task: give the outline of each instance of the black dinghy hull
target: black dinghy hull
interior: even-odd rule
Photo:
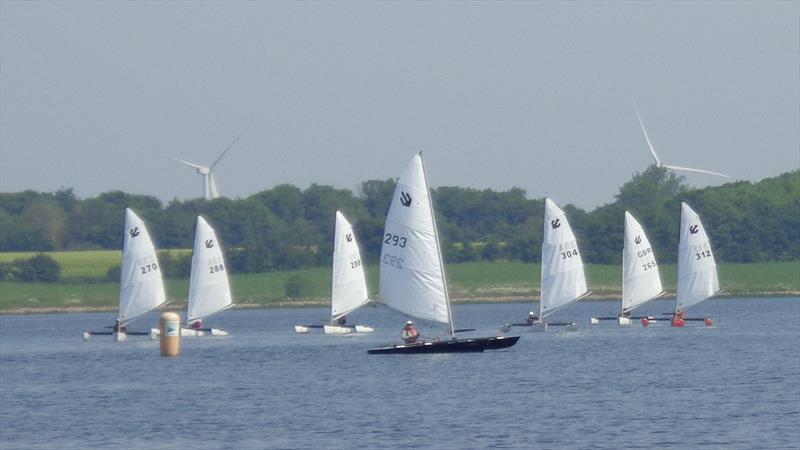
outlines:
[[[520,337],[516,337],[493,337],[477,338],[459,339],[417,343],[383,347],[375,349],[368,350],[367,353],[372,354],[422,354],[445,353],[471,353],[482,352],[488,349],[498,349],[512,347]]]

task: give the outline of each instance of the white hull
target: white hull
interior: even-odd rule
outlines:
[[[621,326],[630,326],[632,322],[630,318],[621,316],[619,317],[618,318],[618,324]]]
[[[181,328],[181,337],[191,337],[214,336],[229,336],[229,333],[223,330],[214,328],[200,330],[188,328]],[[151,339],[157,339],[160,335],[160,329],[151,328],[150,335]]]
[[[354,333],[365,333],[374,331],[375,330],[371,327],[363,325],[355,325],[354,327],[350,327],[334,326],[326,325],[323,327],[325,335],[337,335]]]
[[[310,330],[309,327],[304,326],[300,325],[295,325],[294,328],[296,333],[304,334],[309,333]]]

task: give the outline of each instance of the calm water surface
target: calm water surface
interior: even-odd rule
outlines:
[[[619,328],[616,324],[588,325],[590,315],[614,315],[619,302],[585,302],[576,304],[554,319],[579,320],[581,331],[523,332],[521,341],[512,349],[478,354],[430,355],[367,355],[366,349],[397,341],[404,317],[382,308],[365,308],[350,320],[375,326],[377,331],[368,335],[333,337],[294,334],[292,325],[323,320],[328,309],[238,310],[222,313],[210,322],[231,332],[231,337],[183,339],[180,358],[159,358],[158,342],[139,339],[117,344],[104,335],[83,343],[80,333],[112,323],[114,314],[0,316],[0,448],[174,448],[476,448],[797,448],[800,443],[800,299],[711,299],[692,309],[692,316],[712,315],[715,327],[691,326],[681,330],[661,326]],[[457,327],[477,327],[481,336],[495,334],[499,324],[523,317],[531,305],[519,304],[455,305],[454,312]],[[675,302],[657,301],[644,307],[642,313],[668,312]],[[438,333],[435,328],[422,328],[424,336]],[[156,323],[155,315],[139,325]]]

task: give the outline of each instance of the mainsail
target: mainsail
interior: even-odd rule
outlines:
[[[131,209],[125,208],[125,231],[121,272],[118,324],[128,324],[133,320],[163,305],[166,301],[161,269],[158,263],[156,252],[151,239],[143,221],[131,210]]]
[[[380,279],[380,297],[383,304],[402,313],[421,319],[450,324],[450,331],[453,335],[452,319],[435,220],[421,153],[414,156],[406,169],[398,180],[386,221],[381,254]]]
[[[629,212],[625,210],[625,223],[623,257],[622,306],[622,314],[626,313],[657,297],[663,291],[657,263],[649,241],[641,225]]]
[[[191,323],[233,306],[228,275],[221,248],[213,228],[202,217],[198,215],[197,220],[191,272],[187,317],[187,323]]]
[[[686,204],[681,202],[681,221],[678,263],[678,280],[676,306],[676,314],[714,295],[719,292],[719,286],[717,270],[709,239],[697,213]]]
[[[352,227],[341,212],[336,211],[333,263],[331,315],[332,322],[369,302],[365,276],[359,249]]]
[[[542,251],[541,282],[540,320],[560,309],[578,300],[588,294],[582,261],[578,249],[575,237],[563,211],[553,202],[549,199],[545,199],[544,225]]]

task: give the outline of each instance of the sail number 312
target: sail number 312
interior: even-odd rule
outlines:
[[[696,258],[696,260],[700,260],[704,258],[708,258],[712,257],[711,251],[709,250],[704,250],[706,251],[702,251],[695,254]]]

